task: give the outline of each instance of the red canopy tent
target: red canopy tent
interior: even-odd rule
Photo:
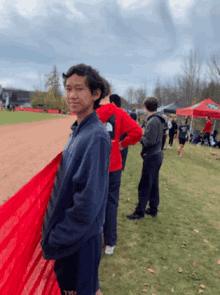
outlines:
[[[178,109],[175,113],[179,116],[187,116],[201,118],[205,118],[209,115],[211,119],[220,119],[220,105],[215,102],[210,98],[208,98],[203,101],[196,104],[197,105],[192,106],[182,109]]]
[[[195,105],[182,109],[178,109],[175,113],[179,116],[189,116],[192,118],[190,126],[190,133],[192,133],[193,125],[193,118],[205,118],[208,116],[210,116],[210,118],[215,120],[218,119],[220,120],[220,105],[215,102],[210,98],[208,98],[200,102]],[[216,121],[214,123],[213,130],[215,129],[215,125]]]

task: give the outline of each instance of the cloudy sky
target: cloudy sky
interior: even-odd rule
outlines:
[[[13,87],[32,90],[36,87],[43,88],[45,74],[49,74],[55,64],[60,74],[67,71],[70,66],[79,63],[86,63],[98,69],[101,74],[111,82],[119,95],[124,95],[126,90],[130,85],[135,88],[144,87],[145,78],[149,96],[158,78],[162,81],[180,72],[181,68],[181,58],[191,49],[199,48],[206,57],[220,48],[220,0],[214,0],[111,0],[107,1],[93,0],[28,0],[0,0],[0,84],[4,87]]]

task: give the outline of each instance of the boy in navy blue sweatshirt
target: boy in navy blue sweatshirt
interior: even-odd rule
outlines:
[[[100,100],[106,95],[106,89],[101,77],[98,72],[89,66],[83,64],[79,64],[70,68],[66,74],[63,74],[66,100],[70,110],[77,115],[77,120],[71,127],[72,133],[64,149],[61,161],[57,173],[51,196],[44,219],[41,244],[44,258],[50,260],[55,260],[54,269],[59,286],[62,295],[93,295],[102,294],[99,288],[98,273],[98,269],[100,261],[102,244],[101,236],[103,228],[108,191],[109,163],[110,158],[111,142],[109,134],[106,132],[103,124],[99,120],[95,110],[99,105]]]

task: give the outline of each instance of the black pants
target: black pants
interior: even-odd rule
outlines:
[[[211,146],[210,139],[210,133],[205,133],[205,135],[204,135],[202,140],[201,145],[203,145],[206,138],[208,139],[208,145]]]
[[[166,140],[166,134],[164,134],[162,138],[162,149],[163,151],[164,147]]]
[[[117,170],[119,171],[109,172],[109,189],[107,201],[106,208],[105,220],[103,234],[104,232],[104,241],[105,245],[113,246],[116,245],[117,239],[117,214],[119,199],[119,195],[121,179],[121,170]]]
[[[102,240],[101,234],[91,237],[77,252],[72,255],[55,261],[54,269],[59,287],[61,291],[61,295],[65,295],[68,294],[67,291],[73,291],[77,292],[77,295],[95,295],[99,287],[98,270],[101,258]]]
[[[169,132],[169,145],[172,146],[173,144],[174,137],[174,133]]]
[[[149,157],[149,158],[144,159],[141,179],[139,185],[138,190],[138,194],[139,202],[136,208],[136,212],[137,212],[142,215],[144,214],[147,204],[148,200],[149,201],[150,211],[152,214],[157,213],[159,202],[159,171],[162,164],[163,158],[163,153],[162,151],[158,153]]]
[[[122,170],[123,172],[125,167],[128,151],[128,147],[124,148],[121,152],[122,160],[122,167],[123,165]]]

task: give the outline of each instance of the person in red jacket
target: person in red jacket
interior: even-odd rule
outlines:
[[[207,116],[206,119],[206,124],[204,128],[203,129],[203,130],[205,133],[202,140],[201,145],[203,145],[206,138],[208,139],[209,148],[211,146],[210,139],[210,135],[211,131],[212,123],[209,116]]]
[[[104,236],[105,254],[113,254],[114,248],[116,247],[117,235],[117,211],[119,199],[119,192],[121,179],[122,163],[121,150],[129,145],[133,145],[140,141],[142,137],[142,129],[138,125],[123,109],[119,108],[114,104],[110,103],[109,95],[111,94],[109,85],[107,81],[105,81],[109,90],[109,94],[102,100],[101,105],[102,106],[97,109],[97,113],[101,122],[105,124],[106,128],[110,135],[112,144],[110,157],[109,176],[109,190],[106,208],[106,213],[105,217],[104,230],[103,232]],[[120,142],[120,136],[125,133],[128,135]]]

